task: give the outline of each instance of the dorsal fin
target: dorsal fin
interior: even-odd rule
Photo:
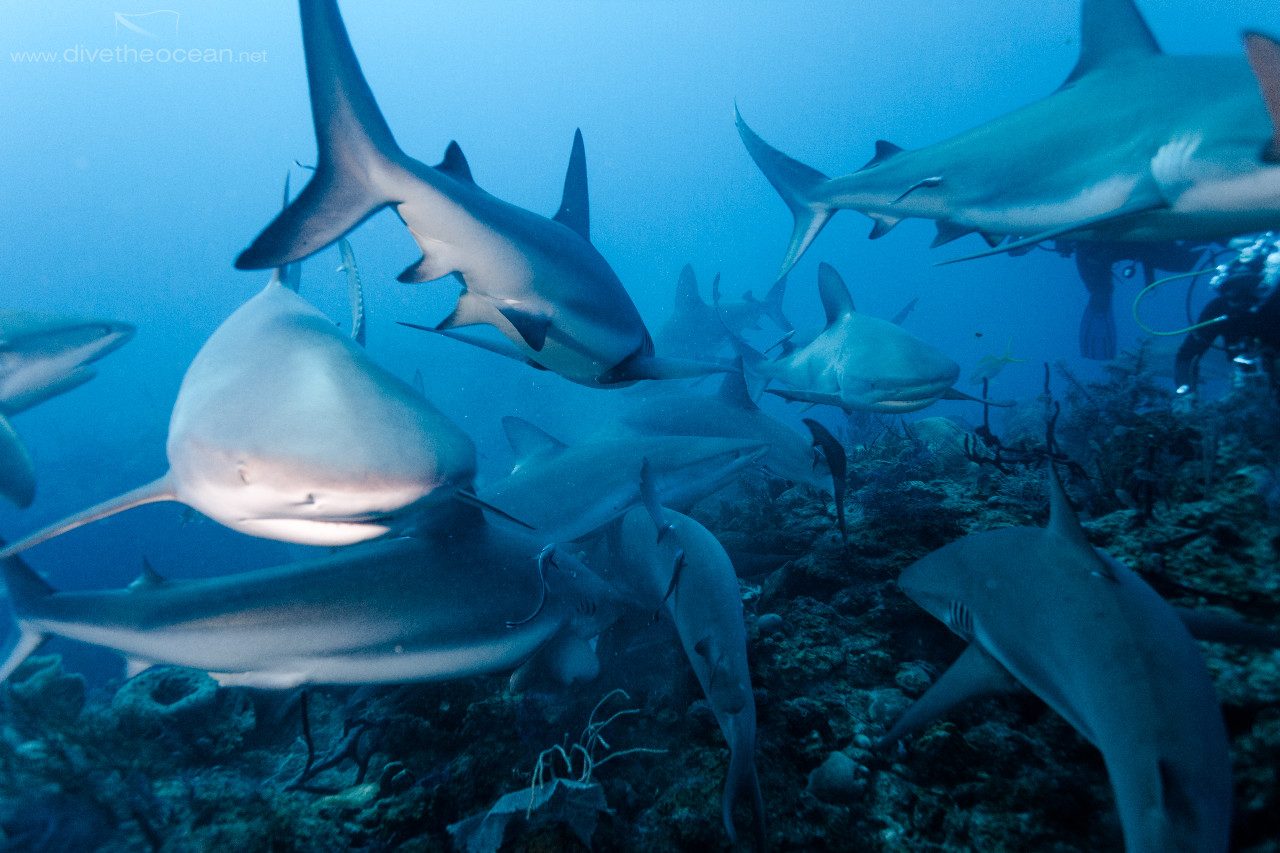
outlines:
[[[718,390],[719,397],[726,403],[740,409],[758,409],[756,403],[751,399],[747,388],[742,359],[739,355],[734,361],[733,365],[734,369],[726,373],[723,378]]]
[[[1280,43],[1265,35],[1255,32],[1247,32],[1244,38],[1246,55],[1251,69],[1258,83],[1273,129],[1272,137],[1265,146],[1261,156],[1263,161],[1270,163],[1280,162]]]
[[[129,589],[152,588],[166,584],[169,581],[154,570],[148,559],[144,556],[142,560],[143,565],[140,575],[129,585]]]
[[[516,458],[517,465],[537,455],[563,452],[567,445],[526,420],[513,416],[505,416],[502,420],[502,425]]]
[[[869,169],[882,163],[888,159],[902,152],[903,148],[885,140],[877,140],[875,144],[875,153],[873,157],[857,171]]]
[[[475,181],[467,161],[460,147],[456,141],[451,141],[447,147],[442,161],[434,168],[448,175],[456,180],[475,185]]]
[[[579,128],[575,133],[570,159],[565,180],[561,206],[553,218],[557,222],[573,230],[585,240],[589,241],[589,204],[584,142]]]
[[[1079,520],[1070,504],[1054,466],[1050,464],[1048,468],[1050,496],[1050,515],[1047,532],[1082,548],[1091,549]]]
[[[842,318],[856,311],[847,287],[841,277],[833,267],[824,262],[819,264],[818,277],[819,294],[826,316],[826,324],[828,328]]]
[[[279,284],[297,293],[300,288],[300,263],[296,262],[273,269],[271,281]],[[283,192],[282,209],[288,208],[290,199],[290,175],[287,171]]]
[[[693,303],[703,304],[699,292],[695,273],[691,264],[686,264],[682,269],[678,278],[675,295],[675,304],[677,308]]]
[[[1116,66],[1160,54],[1161,50],[1146,22],[1132,0],[1083,0],[1081,16],[1080,55],[1076,65],[1063,85],[1070,85],[1082,77],[1100,68]]]

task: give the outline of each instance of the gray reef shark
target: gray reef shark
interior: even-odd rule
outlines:
[[[881,743],[890,743],[924,725],[966,699],[1023,685],[1035,693],[1101,751],[1114,790],[1127,853],[1226,853],[1231,817],[1232,779],[1225,726],[1204,659],[1178,613],[1127,567],[1089,544],[1055,474],[1050,471],[1051,511],[1048,529],[1017,527],[969,535],[911,564],[898,579],[903,592],[971,645],[887,734]]]
[[[436,680],[507,671],[536,660],[564,682],[594,677],[599,666],[588,642],[621,613],[619,594],[567,553],[554,552],[554,559],[539,559],[544,543],[524,531],[487,525],[474,508],[460,508],[448,535],[367,543],[325,557],[225,577],[169,582],[148,571],[127,589],[84,592],[56,592],[17,557],[0,561],[20,630],[20,637],[0,668],[2,681],[49,636],[60,636],[116,650],[127,658],[130,675],[157,663],[208,670],[221,684],[280,689],[308,683],[355,684]]]
[[[378,365],[327,318],[286,285],[288,271],[278,271],[264,289],[234,312],[207,340],[184,375],[172,413],[166,449],[170,469],[163,477],[33,533],[0,553],[12,554],[83,524],[148,502],[178,501],[231,528],[250,535],[300,544],[345,545],[404,529],[455,498],[466,500],[475,472],[475,447],[462,431],[407,384]]]
[[[722,804],[723,821],[731,840],[737,842],[732,813],[739,798],[747,798],[754,812],[754,838],[756,851],[765,850],[764,806],[755,763],[756,711],[750,678],[741,594],[732,562],[716,538],[699,523],[681,514],[661,509],[658,496],[646,500],[646,506],[631,508],[610,531],[607,541],[611,556],[602,575],[625,593],[651,610],[665,610],[674,625],[686,654],[731,751]]]
[[[879,141],[873,158],[856,172],[832,179],[776,150],[754,133],[738,114],[737,125],[748,152],[791,209],[796,223],[780,272],[786,274],[838,209],[862,211],[876,222],[870,236],[877,239],[908,217],[931,218],[938,224],[934,247],[976,231],[994,248],[967,258],[1011,250],[1052,238],[1111,241],[1164,241],[1213,238],[1280,228],[1280,43],[1254,32],[1244,35],[1244,56],[1171,56],[1163,53],[1132,0],[1082,0],[1080,58],[1063,85],[1048,97],[936,144],[912,151]],[[998,246],[1006,234],[1022,237]]]
[[[432,330],[466,340],[593,387],[613,386],[650,378],[686,378],[715,372],[716,367],[655,358],[650,334],[614,272],[590,242],[585,152],[580,132],[575,137],[560,210],[551,220],[500,200],[478,187],[459,145],[451,142],[440,165],[433,168],[406,155],[394,140],[360,68],[335,0],[300,0],[301,21],[318,154],[316,173],[297,199],[273,221],[235,261],[239,269],[271,268],[304,258],[337,240],[380,209],[393,206],[422,251],[422,258],[399,275],[403,282],[425,282],[453,274],[464,288],[453,313]],[[493,326],[501,333],[500,344],[458,330],[479,325]]]
[[[761,317],[767,317],[786,333],[794,328],[782,312],[782,300],[785,294],[786,277],[774,283],[762,301],[748,292],[740,300],[728,301],[718,299],[720,274],[713,281],[714,300],[718,306],[719,320],[716,309],[704,302],[698,291],[697,280],[692,266],[687,264],[682,268],[677,284],[673,309],[655,333],[655,344],[667,356],[710,362],[730,344],[729,335],[758,328]]]
[[[7,419],[43,401],[77,387],[97,374],[91,363],[120,347],[132,337],[136,328],[129,324],[111,320],[15,310],[0,311],[0,494],[20,508],[29,507],[35,495],[35,471],[28,449]]]
[[[477,491],[482,504],[521,519],[549,542],[570,542],[592,533],[642,501],[642,471],[646,471],[667,505],[683,509],[725,486],[742,471],[754,465],[768,452],[768,444],[755,440],[683,436],[631,437],[608,439],[569,446],[526,421],[508,415],[502,422],[517,460],[510,475]]]
[[[903,413],[921,409],[941,399],[973,399],[951,388],[961,372],[957,363],[929,344],[895,324],[856,312],[846,285],[835,270],[825,263],[819,265],[818,286],[827,321],[823,331],[802,347],[791,347],[784,341],[782,354],[771,362],[736,336],[732,342],[743,359],[749,389],[775,379],[788,387],[767,391],[788,400],[837,406],[847,411]]]

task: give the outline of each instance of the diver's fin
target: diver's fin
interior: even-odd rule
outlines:
[[[735,106],[735,119],[739,133],[751,157],[790,208],[795,219],[792,237],[778,275],[786,275],[836,211],[832,207],[814,202],[810,197],[814,191],[829,180],[825,175],[771,147],[748,127]]]
[[[25,444],[6,417],[0,413],[0,494],[22,510],[26,508],[33,502],[35,491],[35,473],[33,461]]]
[[[156,502],[177,500],[169,474],[163,476],[154,481],[67,517],[27,536],[0,551],[0,560],[10,557],[47,540],[86,524],[144,504]]]
[[[1112,306],[1112,293],[1091,292],[1080,322],[1079,333],[1079,345],[1081,357],[1093,360],[1110,361],[1116,357],[1116,329]]]

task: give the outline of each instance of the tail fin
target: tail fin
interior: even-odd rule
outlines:
[[[33,462],[25,444],[4,415],[0,412],[0,495],[9,500],[20,509],[25,509],[33,502],[35,491],[35,474]]]
[[[275,268],[304,258],[336,241],[371,215],[393,201],[380,191],[373,177],[387,164],[405,159],[379,109],[352,48],[335,0],[301,0],[300,6],[304,46],[319,160],[313,177],[297,198],[274,220],[236,260],[237,269]]]
[[[169,474],[167,473],[159,479],[79,512],[35,532],[0,551],[0,560],[5,560],[31,547],[86,524],[147,503],[176,500]]]
[[[827,176],[791,158],[769,145],[748,127],[735,107],[735,115],[738,131],[751,157],[790,208],[795,219],[795,223],[790,243],[780,269],[779,278],[787,275],[833,214],[836,209],[810,199],[814,190],[829,181]]]
[[[30,611],[32,604],[53,594],[54,590],[19,558],[13,557],[0,561],[0,567],[14,612],[20,623],[20,636],[0,666],[0,682],[5,681],[22,662],[35,651],[46,638],[44,634],[21,626],[22,617]]]
[[[765,315],[783,331],[788,332],[794,331],[794,327],[783,312],[782,305],[788,276],[782,275],[772,285],[762,301]]]

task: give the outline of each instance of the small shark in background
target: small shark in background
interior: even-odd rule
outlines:
[[[26,508],[34,500],[35,486],[34,466],[26,446],[7,419],[50,398],[79,386],[97,374],[90,364],[125,344],[135,334],[135,327],[127,323],[101,319],[13,310],[0,311],[0,494],[20,508]]]
[[[363,544],[326,557],[217,578],[170,582],[149,571],[127,589],[58,593],[16,556],[0,562],[21,635],[0,667],[1,682],[49,636],[61,636],[113,649],[126,657],[130,676],[157,663],[206,670],[222,684],[277,689],[306,684],[359,684],[438,680],[511,670],[537,658],[566,682],[594,677],[599,667],[588,641],[618,618],[623,602],[616,592],[568,553],[555,551],[553,560],[538,559],[543,543],[524,531],[487,525],[475,508],[460,508],[447,535]]]
[[[1007,343],[1005,354],[1001,356],[986,355],[982,357],[969,378],[969,384],[979,384],[986,380],[991,380],[1001,372],[1006,365],[1013,363],[1025,363],[1027,359],[1019,359],[1011,357],[1011,337]]]
[[[425,282],[454,274],[464,289],[452,314],[431,330],[462,339],[593,387],[609,387],[651,378],[690,378],[716,372],[716,366],[656,358],[649,333],[617,276],[590,242],[585,150],[580,132],[575,135],[560,211],[550,220],[503,201],[478,188],[459,145],[451,142],[440,165],[433,168],[406,155],[395,141],[360,69],[335,0],[303,0],[299,6],[318,153],[316,172],[298,198],[269,225],[235,262],[239,269],[272,268],[305,258],[340,238],[380,209],[393,205],[423,253],[421,259],[400,274],[401,282]],[[502,334],[501,344],[457,330],[478,325],[492,326]]]
[[[846,477],[846,457],[838,442],[823,425],[816,421],[804,419],[812,440],[807,440],[783,421],[764,411],[750,398],[739,361],[738,370],[725,374],[717,394],[705,394],[690,392],[661,393],[648,396],[621,413],[616,420],[617,425],[641,435],[682,435],[756,440],[765,442],[769,449],[757,464],[772,476],[806,485],[833,496],[842,533],[845,529],[843,496]]]
[[[523,419],[507,416],[501,421],[517,460],[510,475],[479,490],[478,497],[483,504],[522,519],[549,542],[569,542],[591,534],[642,501],[642,470],[646,472],[669,506],[686,508],[730,483],[742,471],[757,464],[770,449],[760,440],[674,436],[613,438],[569,446]]]
[[[785,294],[786,278],[782,278],[773,284],[763,300],[756,299],[749,291],[740,301],[719,301],[719,273],[713,281],[714,300],[719,307],[720,320],[715,309],[701,299],[693,267],[687,263],[681,271],[677,284],[673,309],[655,333],[655,345],[664,355],[701,361],[712,361],[730,344],[729,335],[759,328],[760,318],[767,317],[786,333],[792,331],[792,325],[782,312],[782,301]]]
[[[816,338],[797,349],[784,341],[782,355],[771,361],[736,337],[732,341],[743,361],[749,389],[758,389],[773,379],[786,385],[785,389],[768,389],[768,393],[793,401],[836,406],[847,411],[903,413],[921,409],[941,399],[974,399],[951,388],[961,371],[957,363],[929,344],[893,323],[857,313],[846,285],[834,268],[824,263],[819,265],[818,290],[826,315],[826,326]]]
[[[1053,238],[1107,241],[1163,241],[1212,238],[1280,228],[1280,44],[1266,36],[1249,32],[1244,39],[1245,56],[1171,56],[1163,53],[1132,0],[1082,0],[1080,59],[1064,84],[1048,97],[934,145],[911,151],[879,140],[874,157],[857,172],[832,179],[770,147],[737,116],[737,127],[749,153],[795,215],[795,227],[779,274],[787,273],[838,209],[860,210],[875,221],[870,238],[881,237],[906,217],[928,218],[937,221],[936,247],[973,232],[981,234],[992,248],[957,260],[1012,250]],[[1021,237],[1001,245],[1006,234]]]
[[[734,805],[743,797],[753,806],[755,850],[765,850],[765,810],[755,763],[756,711],[750,678],[741,593],[733,564],[716,538],[693,519],[661,508],[661,495],[650,495],[643,505],[628,510],[610,530],[607,540],[610,554],[603,577],[650,610],[665,611],[675,627],[687,657],[731,750],[722,804],[723,821],[732,843],[738,841],[733,819]]]
[[[1116,798],[1127,853],[1226,853],[1229,841],[1232,783],[1225,725],[1204,658],[1180,616],[1130,569],[1089,544],[1055,474],[1050,470],[1051,510],[1048,529],[1018,527],[973,534],[943,547],[906,568],[897,582],[904,593],[971,645],[881,740],[889,745],[968,699],[1025,685],[1102,752]]]
[[[462,431],[407,384],[372,361],[365,351],[293,290],[294,272],[281,268],[262,291],[239,308],[210,336],[184,375],[172,413],[166,449],[170,470],[158,479],[53,524],[0,551],[8,556],[89,522],[153,501],[179,501],[236,531],[298,544],[345,545],[404,529],[458,499],[467,500],[475,470],[475,447]]]

